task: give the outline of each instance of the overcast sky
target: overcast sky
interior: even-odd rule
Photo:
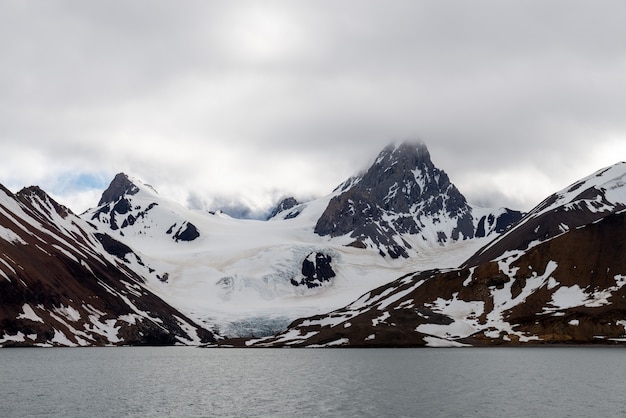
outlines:
[[[256,1],[58,1],[0,0],[0,182],[14,191],[36,183],[77,213],[94,205],[116,172],[127,172],[153,185],[160,193],[194,209],[244,204],[262,212],[286,194],[304,199],[327,194],[339,183],[366,166],[387,143],[407,138],[424,140],[436,165],[445,171],[471,203],[528,210],[549,194],[602,167],[626,159],[626,1],[380,1],[376,0]]]

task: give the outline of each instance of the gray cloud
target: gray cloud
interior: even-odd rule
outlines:
[[[186,205],[196,199],[203,202],[239,202],[259,214],[275,203],[279,195],[313,196],[326,193],[373,158],[389,141],[419,137],[429,146],[433,159],[472,201],[529,209],[547,194],[601,167],[624,159],[626,124],[620,110],[626,108],[626,55],[624,17],[626,5],[617,1],[584,2],[494,1],[463,2],[369,1],[264,2],[196,1],[50,1],[44,2],[0,2],[0,182],[14,188],[34,183],[55,188],[54,178],[79,178],[81,174],[111,175],[123,170],[154,184],[160,191]],[[80,183],[58,190],[58,198],[83,207],[93,190]]]

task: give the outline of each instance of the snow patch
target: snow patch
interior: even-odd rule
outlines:
[[[390,313],[385,311],[382,315],[376,318],[372,319],[372,326],[375,327],[382,323],[385,323],[388,318],[390,318]]]
[[[0,239],[2,239],[13,244],[18,244],[27,245],[27,242],[23,240],[20,236],[11,230],[6,228],[2,226],[0,226]]]
[[[348,345],[349,343],[349,339],[347,338],[342,338],[330,342],[325,344],[320,344],[310,345],[307,347],[312,348],[319,348],[334,347]]]
[[[54,309],[54,312],[64,317],[70,321],[75,322],[81,319],[81,316],[79,311],[78,311],[74,308],[70,306],[62,306],[59,308]]]
[[[481,326],[478,321],[478,317],[482,315],[484,311],[484,301],[470,301],[458,300],[458,292],[453,294],[453,298],[449,301],[439,297],[433,304],[425,304],[425,306],[430,308],[434,311],[447,316],[453,321],[449,325],[434,324],[421,324],[415,329],[420,333],[432,335],[443,339],[452,338],[464,338],[478,331]]]
[[[78,345],[77,344],[68,339],[66,335],[62,332],[56,329],[54,329],[54,335],[52,339],[48,341],[50,343],[54,345],[70,347],[75,347]]]
[[[25,338],[24,334],[20,331],[15,335],[12,335],[6,334],[1,338],[0,339],[0,344],[2,344],[8,342],[24,342]]]
[[[425,342],[427,347],[449,348],[456,347],[470,347],[470,345],[464,344],[457,342],[431,336],[426,336],[423,338]]]
[[[18,315],[16,319],[27,319],[36,322],[44,323],[43,319],[37,315],[29,304],[24,304],[22,308],[23,312]]]

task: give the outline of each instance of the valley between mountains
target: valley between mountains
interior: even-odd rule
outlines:
[[[94,207],[77,216],[34,185],[14,193],[0,186],[0,346],[44,346],[187,345],[261,347],[387,347],[566,344],[620,344],[626,342],[626,162],[602,169],[549,196],[527,214],[509,208],[483,208],[470,204],[445,173],[433,163],[425,144],[407,142],[386,146],[368,169],[354,175],[325,197],[302,203],[290,196],[278,203],[266,221],[235,219],[223,213],[191,210],[159,194],[153,187],[123,173],[117,174]]]

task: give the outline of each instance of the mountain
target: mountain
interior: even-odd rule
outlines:
[[[349,245],[361,248],[368,247],[377,248],[380,254],[384,256],[408,258],[410,251],[424,243],[444,243],[494,235],[503,231],[523,215],[519,212],[506,209],[497,212],[473,208],[450,180],[445,172],[434,166],[425,144],[405,142],[398,145],[390,145],[383,149],[371,167],[363,173],[351,178],[339,186],[327,207],[315,225],[315,232],[322,236],[350,236],[353,240]],[[410,236],[418,238],[417,244],[411,244]]]
[[[92,226],[52,199],[38,187],[26,188],[14,194],[0,185],[0,346],[75,346],[196,344],[216,341],[215,336],[167,304],[144,287],[144,279],[133,270],[142,266],[142,261],[130,248],[106,234],[100,233]]]
[[[444,173],[433,165],[425,145],[406,143],[385,148],[369,170],[350,179],[328,196],[302,203],[292,198],[283,199],[276,207],[268,221],[235,219],[222,213],[190,210],[158,194],[153,188],[126,174],[118,173],[103,194],[98,206],[81,215],[101,232],[109,234],[137,253],[150,270],[137,272],[145,278],[147,288],[194,320],[227,336],[263,336],[284,330],[289,323],[299,317],[323,313],[343,306],[359,295],[417,269],[457,266],[507,227],[521,213],[505,209],[491,210],[470,206]],[[360,207],[373,209],[364,216],[361,211],[336,211],[337,202],[357,202]],[[328,229],[332,219],[339,220],[336,228]],[[353,228],[338,228],[346,224]]]
[[[180,213],[185,213],[185,209],[170,202],[164,207],[158,207],[162,203],[158,197],[158,193],[150,186],[131,178],[123,173],[118,173],[103,194],[96,210],[91,212],[88,220],[107,225],[109,230],[118,232],[120,236],[124,236],[125,231],[131,231],[133,235],[148,239],[158,238],[165,235],[170,239],[176,241],[192,241],[201,235],[195,225],[187,220],[180,217]]]
[[[192,344],[214,342],[223,337],[263,337],[277,334],[298,318],[323,314],[346,305],[363,293],[418,270],[456,267],[506,229],[522,214],[506,209],[493,210],[471,206],[442,170],[435,167],[424,144],[407,143],[386,147],[369,169],[350,178],[328,196],[302,203],[290,197],[281,201],[268,221],[236,219],[223,213],[189,209],[159,194],[152,186],[124,173],[117,174],[103,193],[97,206],[78,216],[57,203],[35,186],[13,195],[4,189],[5,218],[0,219],[3,294],[4,344],[51,345]]]
[[[426,270],[409,274],[363,295],[351,304],[327,314],[297,320],[284,332],[276,336],[246,341],[248,346],[442,346],[563,343],[590,344],[618,344],[626,341],[626,164],[620,163],[598,172],[549,197],[510,229],[472,256],[459,268]]]
[[[626,181],[626,163],[619,163],[612,166],[602,169],[558,192],[551,195],[532,210],[518,223],[512,228],[491,242],[484,248],[468,260],[464,265],[474,265],[500,256],[507,251],[526,249],[533,245],[553,238],[566,232],[597,221],[608,215],[626,209],[626,200],[623,194],[623,186]]]
[[[297,317],[328,311],[343,305],[362,292],[391,280],[398,275],[406,272],[406,265],[388,263],[375,252],[345,246],[343,242],[319,237],[312,229],[330,197],[295,205],[289,198],[278,205],[277,215],[269,221],[235,219],[223,213],[188,209],[158,194],[153,188],[130,176],[119,173],[104,192],[99,206],[84,212],[81,217],[95,226],[99,232],[108,234],[134,251],[141,258],[145,268],[135,269],[145,279],[146,287],[199,323],[228,336],[250,336],[269,335],[282,330]],[[454,256],[454,262],[460,262],[462,256]],[[462,248],[463,255],[470,250]]]

